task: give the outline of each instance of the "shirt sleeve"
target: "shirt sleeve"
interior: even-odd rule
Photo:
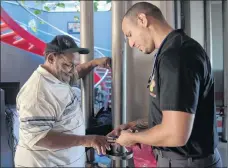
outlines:
[[[201,64],[199,59],[197,59],[196,54],[190,51],[190,52],[184,51],[186,52],[178,52],[180,53],[172,52],[164,54],[166,55],[161,55],[159,66],[159,73],[160,103],[160,107],[161,111],[181,111],[193,114],[195,113],[198,105],[199,92],[200,86],[200,68]]]
[[[24,143],[28,145],[29,148],[31,148],[41,139],[45,137],[50,130],[54,127],[56,120],[57,116],[56,115],[56,110],[54,107],[54,105],[48,102],[48,99],[40,96],[37,100],[32,100],[31,102],[27,102],[27,104],[24,102],[20,104],[19,112],[20,116],[20,135],[23,140]]]

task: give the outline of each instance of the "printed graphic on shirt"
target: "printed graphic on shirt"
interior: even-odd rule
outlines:
[[[156,84],[155,83],[154,77],[153,75],[152,80],[150,84],[149,91],[150,89],[150,95],[154,97],[156,97],[156,93],[155,95],[154,90]]]

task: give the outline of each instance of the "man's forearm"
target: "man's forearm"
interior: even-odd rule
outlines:
[[[169,129],[165,128],[160,124],[161,125],[157,125],[150,129],[148,129],[138,133],[133,133],[132,136],[132,140],[133,138],[136,142],[137,143],[145,144],[153,146],[157,146],[172,147],[182,146],[177,137],[175,137],[171,130],[172,128]]]
[[[80,136],[68,134],[55,132],[54,131],[50,131],[46,136],[39,141],[38,141],[36,145],[39,146],[49,149],[60,149],[69,148],[75,146],[84,146],[85,142],[85,136]]]
[[[97,65],[96,66],[96,62],[95,60],[91,60],[91,61],[78,65],[76,68],[79,78],[83,78],[84,77],[94,69]]]

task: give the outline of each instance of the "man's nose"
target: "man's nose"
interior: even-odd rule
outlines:
[[[129,44],[132,49],[135,45],[135,43],[131,40],[129,40]]]
[[[73,74],[75,69],[75,67],[73,65],[68,71],[69,74]]]

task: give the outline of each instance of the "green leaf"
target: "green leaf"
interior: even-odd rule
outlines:
[[[51,9],[47,6],[44,6],[44,9],[49,12],[50,10]]]
[[[79,19],[79,17],[78,16],[74,16],[74,21],[78,21]]]
[[[31,27],[31,28],[33,32],[37,32],[37,28],[35,27]]]
[[[63,3],[57,3],[56,6],[60,7],[65,8],[65,4]]]
[[[44,22],[42,21],[40,21],[40,24],[44,24]]]
[[[38,15],[42,13],[41,12],[40,10],[34,10],[34,14]]]
[[[23,5],[25,5],[25,0],[20,0],[22,1],[18,1]]]
[[[94,11],[98,11],[98,2],[95,1],[94,4]]]

